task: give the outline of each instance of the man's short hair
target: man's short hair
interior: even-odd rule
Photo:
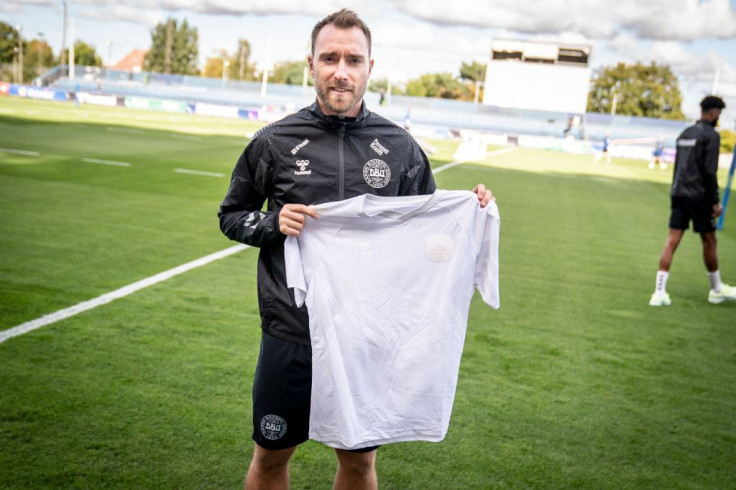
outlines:
[[[702,111],[705,111],[716,108],[721,110],[725,108],[725,104],[723,100],[717,96],[709,95],[704,98],[700,103]]]
[[[355,27],[360,28],[365,35],[368,43],[369,57],[371,52],[371,33],[369,28],[357,14],[353,11],[344,8],[329,15],[316,24],[313,29],[311,36],[311,49],[312,55],[314,55],[315,43],[317,37],[322,28],[327,25],[331,24],[340,29],[349,29]]]

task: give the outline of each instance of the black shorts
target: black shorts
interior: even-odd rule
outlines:
[[[307,441],[309,436],[309,419],[311,400],[312,363],[311,346],[294,343],[274,337],[263,332],[261,340],[260,351],[253,384],[253,440],[260,446],[270,450],[278,450],[293,447]],[[376,446],[355,450],[353,452],[369,452],[378,448]]]
[[[690,221],[692,221],[694,231],[699,233],[708,232],[712,232],[716,230],[716,220],[712,217],[713,209],[713,205],[702,199],[695,199],[680,197],[671,197],[671,211],[669,223],[669,228],[684,230],[688,229]]]

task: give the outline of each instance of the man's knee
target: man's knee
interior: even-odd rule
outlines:
[[[704,248],[715,249],[717,244],[717,240],[715,232],[705,232],[701,234],[701,238]]]
[[[372,474],[375,470],[376,451],[364,452],[353,452],[339,449],[335,449],[336,453],[341,468],[355,474]]]
[[[269,472],[274,471],[278,471],[287,466],[291,457],[295,451],[296,447],[289,448],[281,450],[271,450],[264,448],[256,443],[255,445],[252,464],[256,466],[263,471]]]

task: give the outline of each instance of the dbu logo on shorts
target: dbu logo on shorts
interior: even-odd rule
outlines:
[[[282,438],[285,434],[287,430],[287,425],[285,420],[279,416],[275,415],[267,415],[262,418],[260,426],[262,434],[266,439],[275,440]]]

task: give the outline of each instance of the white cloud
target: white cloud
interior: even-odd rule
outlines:
[[[16,13],[20,12],[22,8],[30,5],[37,6],[50,6],[55,5],[59,2],[52,0],[28,0],[18,1],[10,0],[0,4],[0,12],[12,13]]]
[[[411,16],[439,25],[462,25],[478,27],[503,28],[522,34],[574,32],[593,39],[612,39],[622,32],[627,31],[642,39],[665,40],[694,40],[708,38],[728,39],[736,37],[736,13],[729,5],[729,0],[707,0],[700,2],[689,0],[650,0],[646,2],[635,0],[618,0],[614,2],[593,2],[586,0],[569,0],[565,2],[521,2],[517,0],[502,0],[494,2],[478,2],[474,0],[454,0],[450,10],[445,0],[427,0],[420,2],[413,0],[391,0],[395,8]]]
[[[153,27],[158,23],[166,19],[167,13],[160,10],[143,10],[132,6],[122,5],[114,5],[104,8],[82,8],[77,13],[78,17],[99,21],[124,21],[143,24],[148,27]]]

